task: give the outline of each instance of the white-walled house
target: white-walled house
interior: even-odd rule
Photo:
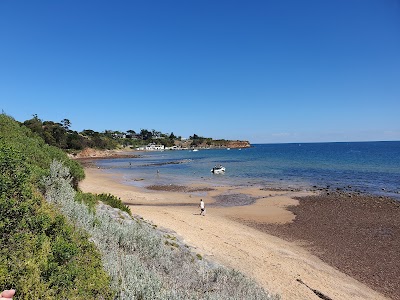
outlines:
[[[159,145],[152,143],[154,144],[151,144],[147,145],[145,149],[148,151],[156,151],[163,150],[165,149],[164,145]]]

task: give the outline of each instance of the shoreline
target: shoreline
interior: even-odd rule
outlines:
[[[360,185],[356,182],[340,181],[325,182],[303,181],[290,180],[290,178],[276,178],[271,178],[263,182],[243,179],[239,180],[231,178],[232,182],[223,181],[218,183],[223,185],[252,186],[259,185],[267,190],[275,191],[284,191],[289,190],[293,192],[296,191],[306,190],[319,193],[340,193],[348,195],[358,195],[365,196],[374,195],[372,196],[394,199],[400,202],[400,190],[397,188],[388,188],[384,186],[377,186],[372,191],[370,187]],[[160,151],[141,151],[129,149],[109,150],[104,150],[86,149],[72,158],[78,161],[84,166],[92,167],[94,166],[103,169],[111,169],[107,166],[96,165],[96,161],[124,158],[124,159],[135,158],[146,158],[146,153],[152,153]],[[189,177],[169,176],[167,181],[156,183],[160,185],[173,182],[173,185],[182,185],[210,184],[211,177],[203,174],[202,175]],[[184,158],[177,160],[172,158],[168,161],[164,161],[157,163],[148,163],[139,166],[151,167],[177,164],[183,164],[189,158]],[[149,174],[144,174],[138,173],[141,174],[138,178],[130,178],[134,181],[150,180]],[[137,187],[142,188],[142,184],[136,184]],[[169,150],[168,152],[181,151],[179,150]],[[163,177],[161,176],[161,182]]]
[[[258,228],[254,228],[254,224],[281,224],[285,226],[294,222],[296,215],[287,207],[299,207],[299,201],[296,197],[311,196],[312,192],[273,191],[263,190],[256,187],[214,187],[200,195],[195,192],[179,191],[146,190],[124,184],[123,175],[108,173],[95,168],[85,167],[86,179],[80,183],[80,187],[84,192],[103,193],[110,193],[121,198],[124,203],[129,205],[134,215],[139,215],[157,225],[172,230],[198,253],[217,263],[236,269],[253,278],[266,289],[273,293],[279,293],[285,299],[321,299],[308,286],[333,299],[387,299],[381,294],[324,262],[314,254],[310,250],[304,243],[285,240]],[[215,197],[221,195],[228,196],[243,194],[255,198],[246,206],[232,206],[216,205]],[[206,201],[207,217],[199,217],[198,204],[200,197]]]

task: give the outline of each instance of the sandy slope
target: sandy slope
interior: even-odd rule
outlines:
[[[256,188],[248,188],[239,190],[227,187],[219,188],[202,196],[206,203],[207,215],[203,217],[199,215],[198,203],[200,198],[196,193],[148,192],[123,184],[123,178],[117,174],[107,174],[100,170],[92,168],[86,168],[86,180],[81,182],[80,187],[84,192],[105,193],[110,193],[120,197],[126,203],[131,205],[132,212],[141,216],[157,225],[174,230],[186,243],[194,247],[195,251],[212,259],[224,265],[237,269],[254,278],[262,285],[271,292],[280,294],[284,299],[320,299],[310,288],[317,290],[332,299],[386,299],[380,294],[357,281],[331,267],[296,244],[287,242],[234,221],[233,218],[270,222],[290,222],[294,217],[291,213],[285,210],[285,206],[297,203],[291,197],[304,194],[300,192],[294,193],[263,191]],[[224,207],[212,206],[213,199],[211,197],[222,193],[242,193],[259,197],[263,197],[253,204],[248,206]],[[310,289],[296,280],[301,279]]]

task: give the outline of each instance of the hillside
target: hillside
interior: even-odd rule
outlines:
[[[71,172],[69,179],[71,183],[81,180],[84,176],[83,170],[77,162],[69,160],[64,152],[58,149],[47,145],[39,138],[35,137],[29,129],[20,126],[13,119],[2,114],[0,120],[0,242],[2,246],[0,250],[0,290],[13,288],[17,290],[16,299],[113,299],[109,275],[103,270],[100,254],[89,240],[87,234],[79,230],[64,217],[54,205],[48,205],[43,196],[43,178],[49,174],[49,168],[52,161],[57,160],[66,165]]]
[[[48,121],[43,121],[35,114],[32,119],[26,120],[20,124],[25,126],[44,140],[46,144],[66,150],[74,154],[84,149],[91,148],[103,150],[113,150],[127,148],[133,149],[145,146],[152,143],[162,145],[166,148],[176,146],[182,148],[243,148],[250,147],[249,141],[242,141],[218,139],[217,140],[210,137],[204,137],[194,134],[188,138],[183,138],[172,133],[164,133],[154,130],[141,129],[138,133],[133,130],[127,130],[126,132],[115,130],[106,130],[103,132],[98,132],[88,129],[78,132],[71,129],[72,124],[67,118],[60,122]]]

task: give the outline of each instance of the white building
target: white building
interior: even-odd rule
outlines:
[[[145,149],[148,151],[156,151],[163,150],[165,149],[164,145],[159,145],[152,143],[154,144],[151,144],[147,145]]]
[[[175,145],[171,147],[165,147],[165,150],[176,150],[181,148]]]

